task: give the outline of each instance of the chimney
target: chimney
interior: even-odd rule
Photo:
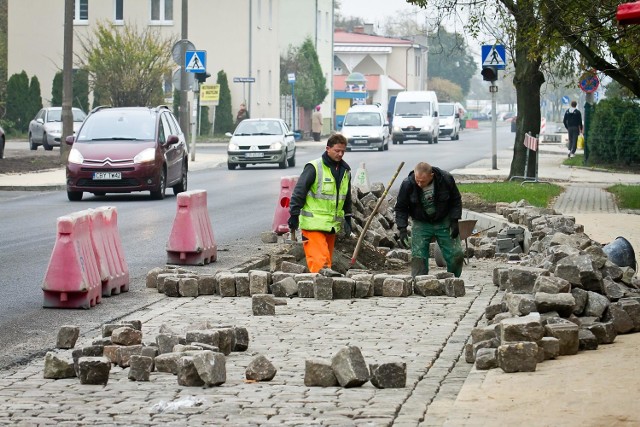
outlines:
[[[369,35],[373,35],[374,33],[374,24],[372,23],[365,23],[364,26],[364,33]]]
[[[364,27],[359,25],[360,26],[354,26],[353,31],[355,33],[360,34],[364,34]]]

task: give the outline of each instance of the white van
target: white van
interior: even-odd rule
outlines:
[[[393,127],[392,134],[393,144],[402,143],[407,140],[411,140],[428,141],[430,143],[438,143],[439,125],[439,105],[435,91],[403,91],[398,94],[395,102],[393,120]]]
[[[347,139],[347,151],[356,148],[376,149],[379,151],[388,150],[389,142],[389,126],[383,111],[378,105],[353,105],[347,112],[344,118],[341,130],[341,134]]]
[[[461,129],[460,124],[460,116],[459,112],[461,111],[462,105],[458,103],[439,103],[439,136],[443,137],[446,136],[451,138],[451,140],[459,140],[459,133]]]

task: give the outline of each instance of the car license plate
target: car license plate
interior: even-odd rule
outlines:
[[[264,157],[264,153],[260,152],[248,152],[250,153],[246,153],[245,156],[247,158],[260,158]]]
[[[120,180],[121,178],[121,172],[95,172],[93,175],[93,179],[96,180]]]
[[[366,144],[367,142],[367,140],[365,139],[357,139],[353,141],[355,145],[356,144]]]

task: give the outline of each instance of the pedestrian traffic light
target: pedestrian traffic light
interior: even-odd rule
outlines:
[[[640,2],[635,2],[633,3],[626,3],[620,4],[617,8],[617,12],[616,17],[620,25],[640,24]]]
[[[202,73],[196,73],[195,76],[199,83],[205,83],[206,79],[210,77],[211,75],[210,73],[204,72]]]
[[[496,67],[494,66],[483,66],[481,73],[482,76],[484,81],[490,81],[492,82],[497,80],[498,76],[498,72]]]

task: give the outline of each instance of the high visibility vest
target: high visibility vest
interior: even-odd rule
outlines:
[[[344,203],[346,199],[349,186],[350,176],[348,169],[342,178],[339,190],[336,187],[336,181],[329,167],[320,158],[308,163],[314,166],[316,173],[316,180],[310,189],[305,200],[305,203],[300,212],[300,228],[304,230],[310,230],[330,232],[332,229],[339,233],[341,227],[341,221],[344,216]]]

